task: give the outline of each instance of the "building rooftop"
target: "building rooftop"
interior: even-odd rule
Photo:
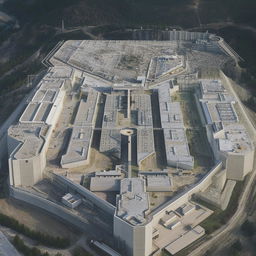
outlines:
[[[203,79],[200,80],[201,89],[203,94],[216,93],[222,93],[226,91],[220,80]]]
[[[147,181],[147,191],[171,191],[171,180],[169,176],[163,175],[148,175],[146,179]]]
[[[145,221],[145,215],[149,208],[149,202],[147,193],[145,191],[145,181],[140,178],[126,178],[122,180],[121,179],[120,195],[117,202],[117,216],[118,216],[133,225],[143,224]]]
[[[117,93],[112,93],[114,94],[107,94],[106,100],[105,103],[103,120],[102,127],[100,143],[100,152],[110,152],[115,153],[115,154],[119,159],[121,156],[121,134],[120,132],[121,128],[118,128],[118,121],[117,119],[118,111],[123,109],[123,97],[122,95]]]
[[[167,55],[163,56],[159,56],[155,58],[156,64],[156,70],[155,74],[156,78],[164,75],[174,70],[174,69],[183,65],[183,60],[182,56],[176,55]]]
[[[117,123],[117,116],[118,110],[122,108],[121,103],[121,95],[111,94],[107,94],[106,100],[104,108],[104,114],[102,127],[104,128],[111,127],[116,127]]]
[[[90,146],[91,139],[93,132],[93,131],[92,127],[88,126],[89,127],[82,127],[77,126],[72,129],[72,132],[68,146],[67,151],[62,157],[61,159],[61,163],[64,167],[65,164],[78,162],[82,161],[86,161],[88,158],[88,154]]]
[[[86,100],[83,99],[80,101],[78,110],[76,114],[74,125],[74,126],[78,127],[79,126],[88,126],[93,125],[95,117],[95,110],[97,106],[99,94],[94,90],[93,89],[88,92],[88,95]]]
[[[105,177],[117,176],[121,176],[122,172],[121,174],[121,171],[113,170],[109,170],[111,171],[101,171],[95,172],[95,176],[98,177],[102,176]]]
[[[142,94],[132,93],[132,97],[131,102],[132,102],[131,107],[131,111],[132,111],[136,112],[137,116],[136,117],[136,125],[141,126],[153,126],[152,114],[151,103],[151,99],[150,95]]]
[[[8,135],[16,141],[15,145],[9,146],[9,153],[17,159],[28,159],[38,155],[45,144],[46,136],[50,133],[48,133],[50,126],[56,122],[56,114],[57,108],[61,105],[65,95],[65,93],[63,89],[66,78],[70,78],[71,73],[74,71],[69,67],[59,67],[57,68],[50,68],[49,71],[38,84],[38,88],[34,95],[28,98],[28,104],[21,116],[17,125],[10,126],[8,130]],[[65,71],[70,73],[68,75],[64,75]]]
[[[232,96],[226,93],[224,94],[222,93],[226,91],[220,80],[209,80],[205,79],[201,81],[201,96],[200,100],[203,111],[207,124],[211,125],[214,136],[218,143],[218,149],[223,152],[241,153],[253,150],[254,147],[248,134],[245,128],[239,121],[238,116],[234,107],[235,102]],[[215,100],[209,99],[208,94],[214,95],[218,95],[219,100]],[[205,94],[208,98],[205,100]]]
[[[58,79],[71,79],[74,72],[72,68],[68,66],[64,65],[62,66],[55,66],[49,69],[49,70],[44,78],[45,79],[53,79],[51,78]]]
[[[62,89],[64,85],[65,81],[61,79],[59,80],[53,80],[55,79],[47,80],[43,79],[43,81],[42,79],[39,85],[42,90],[46,90],[51,89],[55,90]]]
[[[15,139],[16,143],[16,148],[19,144],[19,147],[15,149],[13,157],[17,159],[28,159],[38,155],[42,148],[45,142],[45,137],[49,128],[48,125],[41,124],[43,125],[18,124],[20,125],[15,125],[11,126],[8,130],[8,135],[14,139]]]
[[[120,185],[121,177],[111,176],[98,176],[94,177],[91,177],[90,182],[90,190],[94,192],[95,191],[114,191],[119,192],[120,188]]]
[[[184,168],[184,167],[192,169],[194,165],[194,160],[190,153],[186,136],[182,113],[180,103],[178,102],[171,102],[170,94],[169,89],[170,89],[169,85],[164,85],[158,88],[158,96],[160,109],[161,125],[163,129],[164,138],[165,142],[165,147],[167,162],[167,164],[176,167]]]
[[[26,109],[23,113],[19,121],[22,123],[27,123],[31,122],[36,123],[45,123],[50,112],[52,108],[53,104],[49,103],[29,103]]]
[[[222,137],[218,139],[219,150],[224,152],[241,153],[253,150],[254,146],[250,138],[248,133],[243,125],[237,124],[230,124],[224,126],[224,130],[225,130],[223,139]]]
[[[100,40],[94,41],[90,40],[78,41],[79,40],[73,41],[69,40],[63,44],[61,48],[54,54],[50,61],[53,63],[65,64],[76,68],[96,77],[115,83],[125,83],[137,80],[138,77],[147,75],[148,65],[152,59],[154,63],[154,67],[152,67],[152,76],[160,77],[171,71],[177,67],[182,66],[184,57],[175,55],[177,44],[170,41],[118,41],[108,41]]]
[[[94,121],[95,119],[96,106],[98,102],[98,94],[95,90],[91,89],[88,93],[86,101],[82,100],[80,101],[75,120],[72,130],[72,132],[66,154],[63,155],[61,159],[61,163],[63,167],[67,164],[74,163],[80,164],[85,164],[85,160],[87,162],[93,134]]]
[[[186,232],[187,233],[182,234],[182,236],[176,240],[172,242],[167,246],[166,245],[165,250],[173,255],[193,242],[201,237],[205,234],[205,230],[200,226],[197,226]]]
[[[235,103],[235,101],[233,97],[228,93],[220,80],[202,79],[201,78],[200,83],[201,101],[212,102],[218,103],[217,102]]]

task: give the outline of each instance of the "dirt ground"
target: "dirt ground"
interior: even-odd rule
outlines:
[[[0,213],[7,215],[16,219],[21,223],[25,225],[34,230],[41,231],[42,233],[46,233],[53,236],[59,236],[69,238],[72,242],[78,239],[79,232],[73,228],[63,223],[55,217],[46,214],[46,213],[26,204],[20,202],[14,199],[0,199]]]
[[[155,170],[160,170],[158,166],[157,165],[156,154],[152,154],[152,155],[148,157],[144,160],[142,161],[140,167],[139,165],[139,169],[142,171]]]
[[[69,169],[69,174],[76,173],[80,173],[82,174],[89,173],[106,169],[111,169],[113,164],[110,158],[93,148],[91,148],[90,160],[88,161],[91,162],[87,165],[83,166],[77,168]]]

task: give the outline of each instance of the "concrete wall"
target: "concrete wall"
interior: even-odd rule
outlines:
[[[139,226],[134,226],[132,225],[115,215],[114,218],[114,234],[115,238],[120,246],[126,253],[126,255],[131,256],[147,256],[151,254],[152,252],[152,228],[151,224],[143,225],[144,226],[137,225]]]
[[[152,233],[153,227],[157,225],[162,217],[165,215],[166,211],[176,210],[177,208],[188,201],[191,197],[194,194],[204,190],[212,183],[213,176],[217,174],[222,168],[222,163],[220,162],[212,168],[207,175],[196,184],[190,187],[189,189],[178,195],[169,201],[152,212],[149,216],[150,220],[146,225],[140,226],[133,226],[128,223],[120,218],[114,215],[114,235],[118,242],[126,251],[128,256],[149,256],[152,252]]]
[[[222,164],[220,161],[217,165],[212,168],[207,175],[196,184],[190,187],[189,189],[178,195],[169,201],[152,212],[149,216],[150,220],[146,225],[140,226],[133,226],[128,223],[120,218],[114,215],[114,235],[117,240],[119,245],[126,251],[128,256],[149,256],[152,252],[152,233],[153,227],[157,225],[162,217],[165,215],[166,211],[176,210],[179,206],[187,202],[191,197],[194,194],[204,190],[212,183],[213,176],[217,174],[222,168]]]
[[[150,255],[152,251],[152,234],[153,230],[152,229],[152,225],[147,225],[145,226],[137,226],[134,228],[133,241],[133,255],[135,256],[146,255]]]
[[[253,168],[254,156],[254,151],[250,151],[252,152],[248,152],[245,154],[240,154],[242,155],[229,153],[227,159],[226,163],[227,173],[227,179],[237,180],[239,181],[243,180],[246,175],[250,172],[251,172]]]
[[[118,244],[120,249],[125,252],[127,256],[133,256],[133,230],[134,226],[131,225],[115,215],[114,218],[114,229],[113,227],[114,232],[114,236]]]
[[[235,83],[227,77],[221,70],[220,72],[220,76],[224,85],[228,87],[226,88],[229,89],[233,95],[235,99],[235,100],[238,104],[237,105],[243,116],[243,120],[245,123],[246,128],[248,131],[251,138],[255,143],[256,139],[256,128],[252,123],[243,104],[233,88],[232,83]]]
[[[221,170],[218,174],[217,174],[213,177],[212,182],[213,182],[213,186],[214,186],[220,190],[220,191],[224,188],[225,182],[226,184],[227,174],[226,169]]]
[[[171,167],[177,168],[181,168],[187,170],[192,170],[194,166],[194,161],[188,162],[189,163],[181,162],[173,161],[169,159],[167,159],[167,165]]]
[[[59,93],[49,114],[46,121],[47,124],[55,126],[58,120],[62,110],[65,96],[65,91],[59,91]]]
[[[88,231],[88,222],[82,218],[72,213],[63,207],[60,206],[42,197],[36,195],[14,187],[10,186],[10,196],[18,200],[25,202],[41,209],[48,212],[49,213],[57,216],[63,220],[69,222],[80,230],[82,230],[86,232]]]
[[[61,158],[61,167],[64,168],[68,169],[71,168],[75,168],[83,166],[90,164],[89,163],[91,148],[90,146],[88,150],[88,155],[86,160],[76,161],[67,163],[63,163],[63,161]],[[65,156],[64,154],[63,156]]]
[[[133,40],[171,40],[171,41],[175,40],[179,40],[190,41],[200,39],[208,39],[211,34],[207,33],[197,32],[179,31],[175,30],[167,31],[157,31],[149,29],[140,30],[132,30]]]
[[[91,202],[99,208],[101,209],[112,216],[114,215],[116,207],[111,204],[108,202],[100,198],[90,191],[84,187],[80,185],[73,182],[67,178],[63,176],[55,174],[52,173],[51,176],[54,181],[59,182],[65,186],[66,186],[67,190],[71,190],[74,191],[79,194],[86,199]]]
[[[217,142],[215,138],[214,139],[213,131],[211,125],[207,125],[205,126],[207,138],[208,142],[209,143],[214,156],[214,159],[215,163],[221,160],[220,157],[220,155]]]
[[[49,145],[51,136],[55,126],[58,120],[62,109],[65,96],[65,91],[60,91],[55,103],[47,119],[48,124],[50,125],[46,135],[44,139],[44,144],[38,154],[32,158],[26,159],[18,159],[14,158],[15,153],[19,150],[19,148],[22,144],[22,142],[18,141],[9,135],[7,141],[8,143],[8,151],[10,155],[9,160],[9,174],[10,184],[14,186],[32,186],[36,183],[42,179],[44,170],[46,165],[46,155]]]
[[[246,152],[242,155],[229,153],[227,157],[226,165],[227,167],[227,178],[230,179],[239,180],[243,180],[244,176],[248,174],[248,173],[252,171],[254,160],[254,150],[250,151],[252,152]],[[223,83],[226,87],[233,95],[237,103],[237,107],[239,110],[241,114],[239,117],[245,126],[250,136],[255,145],[256,137],[256,130],[245,108],[240,99],[233,88],[232,82],[233,84],[234,82],[230,79],[221,71],[220,72],[220,76],[222,80]]]
[[[9,163],[9,180],[11,185],[16,186],[32,186],[43,178],[43,170],[45,166],[45,158],[42,153],[38,155],[29,159],[14,159],[10,156]]]
[[[166,211],[171,211],[176,209],[181,205],[185,203],[190,199],[192,195],[201,191],[203,191],[212,183],[212,179],[214,175],[219,172],[222,168],[222,162],[220,162],[212,168],[205,177],[200,180],[197,184],[193,185],[187,190],[182,193],[179,194],[163,205],[153,211],[150,215],[152,219],[151,218],[152,225],[153,227],[158,224],[160,220],[164,215]]]

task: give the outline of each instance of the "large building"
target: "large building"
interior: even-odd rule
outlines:
[[[199,72],[207,66],[218,70],[230,57],[221,40],[208,33],[167,31],[172,41],[67,41],[53,52],[47,60],[52,66],[30,94],[17,119],[8,129],[7,138],[10,190],[13,197],[30,203],[54,214],[80,228],[85,230],[87,226],[83,223],[87,213],[92,211],[95,217],[99,212],[107,216],[98,221],[100,227],[108,227],[116,245],[115,249],[125,256],[140,256],[159,255],[163,251],[173,255],[206,234],[200,223],[213,212],[192,200],[192,195],[213,191],[211,186],[229,196],[222,196],[227,204],[237,180],[241,180],[253,170],[255,133],[236,95],[222,78],[214,79],[199,79]],[[180,96],[189,95],[190,102],[185,98]],[[191,116],[186,112],[193,109]],[[91,222],[89,217],[85,222]]]
[[[200,81],[199,95],[198,96],[204,117],[204,121],[206,126],[208,139],[215,157],[216,161],[221,160],[224,162],[227,170],[227,178],[234,180],[243,180],[248,173],[252,171],[254,159],[254,145],[244,125],[240,121],[236,111],[237,104],[235,100],[225,88],[220,80],[207,80],[205,79]]]
[[[172,102],[171,97],[169,84],[164,84],[163,86],[159,87],[158,92],[159,105],[160,109],[161,125],[163,129],[165,145],[165,150],[166,154],[167,164],[172,167],[186,169],[193,169],[194,165],[194,160],[192,155],[191,157],[186,135],[186,131],[184,126],[180,103],[178,102]]]
[[[41,81],[37,87],[34,95],[27,101],[27,105],[17,124],[10,127],[8,131],[8,140],[9,164],[10,184],[16,186],[32,186],[43,178],[43,172],[46,165],[46,153],[49,146],[51,135],[61,113],[66,91],[65,87],[72,85],[74,77],[74,73],[73,69],[67,67],[61,68],[59,67],[50,69],[46,76]]]

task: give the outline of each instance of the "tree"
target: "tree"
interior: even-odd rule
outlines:
[[[247,220],[242,224],[241,229],[241,230],[244,235],[248,237],[252,237],[255,233],[255,225],[249,221]]]

